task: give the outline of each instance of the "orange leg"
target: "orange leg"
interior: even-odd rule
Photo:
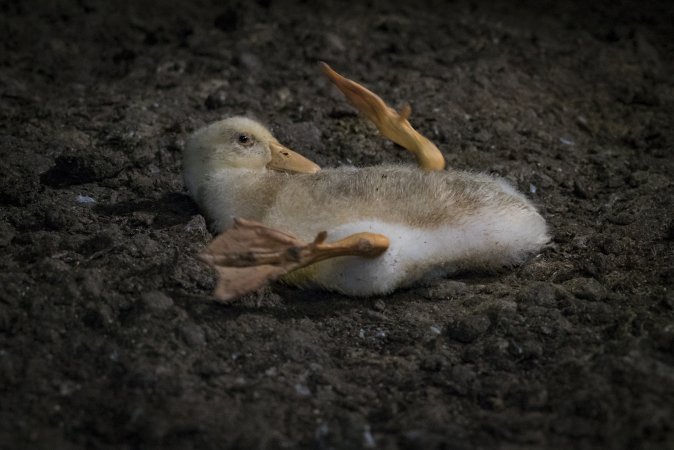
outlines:
[[[371,233],[356,233],[336,242],[325,243],[327,232],[320,232],[312,243],[306,243],[289,234],[265,226],[257,222],[236,218],[234,227],[225,231],[212,241],[199,258],[216,269],[218,276],[218,282],[213,295],[223,302],[228,302],[239,296],[252,291],[287,273],[326,259],[342,256],[376,257],[384,252],[390,245],[387,236]]]
[[[418,164],[422,169],[430,171],[442,170],[445,166],[445,161],[443,155],[433,143],[415,130],[408,121],[412,108],[407,104],[399,113],[389,106],[377,95],[358,83],[344,77],[335,71],[328,64],[321,62],[321,68],[325,74],[345,96],[348,101],[366,117],[376,125],[382,135],[415,154]]]

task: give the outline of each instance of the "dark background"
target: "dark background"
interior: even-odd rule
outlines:
[[[0,362],[0,448],[370,448],[674,448],[673,192],[674,16],[668,2],[369,2],[358,6],[337,2],[148,2],[0,2]],[[354,113],[317,70],[319,58],[373,89],[393,105],[413,104],[412,124],[439,145],[451,167],[495,173],[508,178],[535,201],[550,224],[554,241],[542,254],[520,267],[495,274],[469,274],[380,298],[360,299],[275,285],[228,307],[209,301],[214,275],[193,257],[211,238],[203,218],[183,190],[180,158],[185,136],[200,125],[234,114],[252,115],[268,123],[280,140],[324,166],[412,161],[408,154],[383,139]]]

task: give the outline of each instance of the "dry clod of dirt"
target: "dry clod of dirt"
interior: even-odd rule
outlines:
[[[149,311],[164,311],[170,309],[174,304],[173,300],[167,295],[160,291],[151,291],[142,295],[141,300],[142,298],[143,306]]]
[[[447,324],[448,333],[451,338],[463,343],[469,343],[473,342],[481,335],[486,332],[491,324],[491,322],[487,316],[481,315],[472,315],[467,317],[454,320]]]

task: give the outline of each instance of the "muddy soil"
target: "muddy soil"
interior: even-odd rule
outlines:
[[[77,448],[674,448],[674,122],[674,15],[668,2],[377,2],[357,6],[336,2],[221,2],[152,3],[80,1],[0,2],[0,249],[0,448]],[[346,75],[363,82],[396,106],[411,102],[415,126],[439,145],[451,167],[489,172],[508,178],[535,201],[549,222],[554,241],[525,265],[498,273],[470,273],[378,298],[360,299],[275,285],[227,307],[210,300],[215,276],[193,256],[213,237],[195,205],[185,193],[181,177],[181,148],[193,129],[229,115],[246,114],[267,122],[281,141],[324,166],[412,162],[407,152],[380,138],[374,128],[360,119],[321,75],[316,62],[324,59]]]

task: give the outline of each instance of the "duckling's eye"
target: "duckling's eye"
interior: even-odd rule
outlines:
[[[243,134],[242,134],[238,136],[238,142],[243,145],[245,146],[249,146],[253,144],[253,139],[247,135]]]

